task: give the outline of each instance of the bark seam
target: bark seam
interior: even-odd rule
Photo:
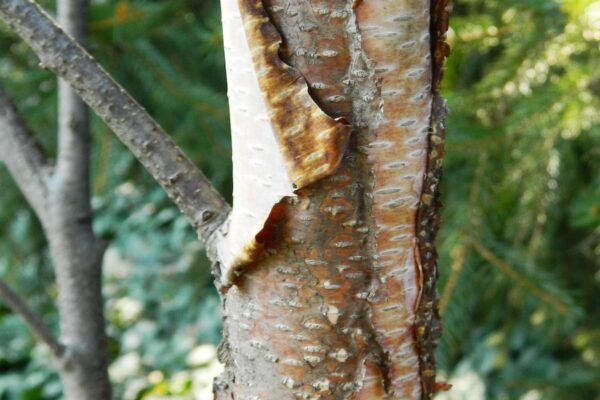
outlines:
[[[438,306],[439,300],[437,289],[438,274],[437,253],[435,249],[435,240],[440,224],[440,211],[442,206],[439,187],[442,176],[442,165],[444,153],[446,104],[440,94],[444,60],[449,55],[450,49],[445,40],[452,0],[431,0],[431,26],[432,86],[433,98],[427,148],[427,162],[417,218],[417,244],[416,261],[422,273],[422,284],[417,307],[417,317],[415,323],[415,332],[419,353],[420,372],[422,383],[422,399],[431,399],[435,391],[447,389],[449,385],[442,383],[436,385],[435,378],[436,366],[435,353],[442,330]]]

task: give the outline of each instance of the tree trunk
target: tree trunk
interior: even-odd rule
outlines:
[[[43,222],[54,262],[58,292],[61,338],[69,353],[59,368],[65,398],[69,400],[107,400],[111,398],[111,388],[108,376],[107,340],[104,323],[101,272],[104,247],[92,232],[92,214],[90,202],[90,150],[91,142],[89,113],[87,107],[62,78],[59,82],[59,104],[58,151],[56,167],[49,183],[48,219]],[[66,32],[83,43],[87,42],[88,0],[58,0],[57,5],[59,23]]]
[[[448,50],[442,40],[447,24],[447,1],[430,3],[423,0],[338,0],[309,2],[298,0],[222,0],[234,154],[234,203],[218,273],[223,296],[224,338],[219,355],[228,368],[215,385],[216,399],[430,399],[435,387],[433,354],[439,334],[435,282],[437,275],[433,242],[437,228],[438,195],[437,190],[441,167],[444,103],[438,96],[441,63]],[[307,165],[320,158],[321,164]]]

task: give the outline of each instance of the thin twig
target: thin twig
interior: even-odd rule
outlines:
[[[481,185],[483,180],[488,158],[488,152],[483,152],[479,155],[475,174],[470,189],[467,216],[467,223],[461,232],[461,237],[467,235],[467,232],[477,231],[480,225],[479,204],[479,198],[481,189]],[[459,243],[457,252],[451,268],[451,273],[444,287],[440,303],[440,313],[444,315],[450,303],[452,296],[457,285],[470,249],[468,243]]]
[[[57,360],[61,358],[65,351],[65,347],[56,338],[48,328],[33,312],[27,305],[24,300],[20,298],[18,294],[14,292],[6,282],[0,278],[0,297],[5,303],[14,313],[19,315],[23,319],[25,323],[38,339],[45,343],[50,349]]]
[[[544,291],[530,282],[528,278],[519,272],[512,266],[497,256],[491,251],[486,248],[477,240],[471,237],[469,238],[469,242],[476,252],[484,259],[514,281],[518,285],[527,290],[533,295],[543,302],[555,308],[558,313],[564,315],[568,313],[568,306],[562,302],[555,298],[551,294]]]
[[[18,113],[14,105],[2,86],[0,86],[0,160],[5,163],[18,186],[41,220],[45,214],[46,210],[48,167],[46,158],[40,146],[27,126],[25,122]]]
[[[455,258],[452,264],[451,269],[451,273],[444,287],[439,305],[440,314],[444,315],[450,302],[453,292],[456,287],[466,259],[468,251],[468,245],[460,244]]]
[[[0,0],[0,18],[28,43],[41,60],[41,65],[51,70],[68,82],[79,95],[109,126],[163,188],[195,228],[200,238],[207,242],[209,254],[213,245],[212,235],[223,223],[231,208],[202,173],[175,143],[138,103],[129,96],[99,65],[87,52],[57,26],[53,21],[35,2],[28,0]]]

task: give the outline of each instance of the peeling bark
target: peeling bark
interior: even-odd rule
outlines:
[[[443,76],[443,62],[450,52],[449,45],[445,42],[451,8],[451,0],[433,0],[431,7],[431,43],[433,59],[432,74],[432,90],[433,96],[430,127],[427,139],[427,162],[417,219],[417,227],[418,259],[421,266],[422,281],[419,298],[415,328],[420,359],[423,392],[430,398],[434,392],[449,389],[450,385],[444,382],[436,383],[435,378],[436,363],[435,352],[442,332],[441,319],[439,313],[439,297],[437,291],[438,268],[435,241],[440,223],[440,210],[442,206],[439,187],[442,176],[442,166],[444,154],[446,103],[441,96],[441,83]]]
[[[241,10],[254,69],[246,70],[263,94],[263,123],[271,122],[272,135],[278,138],[280,160],[290,156],[285,152],[298,147],[292,140],[282,142],[276,133],[284,110],[288,123],[305,118],[301,108],[284,107],[287,89],[276,67],[300,76],[307,82],[312,100],[331,118],[350,122],[353,132],[338,169],[329,176],[324,176],[267,208],[271,214],[260,238],[261,250],[245,256],[246,268],[235,275],[235,285],[223,292],[224,328],[225,338],[219,356],[228,366],[226,374],[214,385],[217,398],[278,399],[421,399],[431,398],[435,385],[433,353],[439,332],[435,286],[436,266],[431,260],[438,206],[430,207],[429,197],[436,193],[441,165],[441,132],[443,125],[443,104],[437,96],[441,71],[438,49],[445,49],[437,29],[441,24],[439,7],[414,0],[311,1],[291,0],[238,1],[238,9],[232,0],[222,0],[225,22]],[[232,102],[232,120],[244,105]],[[231,73],[236,71],[229,48],[228,62]],[[319,134],[308,127],[302,137]],[[258,134],[248,130],[246,141]],[[282,103],[269,102],[281,94]],[[428,235],[417,238],[424,226]],[[281,61],[274,59],[275,48]]]
[[[324,112],[309,95],[307,82],[298,71],[282,61],[278,54],[282,40],[261,2],[251,1],[223,0],[222,4],[228,69],[229,95],[232,106],[232,134],[234,153],[234,210],[230,218],[228,231],[219,246],[222,285],[228,287],[236,276],[264,250],[263,242],[269,234],[269,227],[276,216],[270,210],[284,198],[294,195],[294,190],[301,189],[333,173],[337,168],[347,147],[351,129],[343,118],[332,118]]]
[[[332,174],[337,168],[346,149],[351,130],[350,126],[344,123],[343,117],[335,120],[322,111],[309,96],[307,82],[298,71],[282,61],[279,55],[281,36],[271,21],[261,1],[251,0],[241,0],[239,3],[247,39],[251,45],[255,71],[268,111],[271,124],[278,141],[291,179],[295,188],[302,188]]]

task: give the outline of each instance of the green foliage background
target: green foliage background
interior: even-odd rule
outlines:
[[[439,351],[440,374],[454,384],[454,391],[437,396],[441,399],[600,399],[600,125],[600,0],[456,0],[449,39],[454,51],[448,62],[444,90],[450,109],[444,192],[444,223],[440,238],[441,292],[445,332]],[[98,119],[94,119],[94,186],[95,230],[111,244],[106,257],[104,280],[112,359],[111,373],[119,399],[205,399],[211,375],[218,369],[213,360],[220,333],[219,306],[202,250],[190,228],[154,182]],[[218,0],[92,0],[91,50],[108,70],[137,98],[203,169],[224,194],[231,194],[230,149],[226,90]],[[0,168],[0,274],[57,330],[56,291],[50,261],[40,226],[4,167]],[[61,399],[60,386],[45,346],[37,344],[19,319],[0,304],[0,400]],[[0,78],[51,155],[55,148],[56,84],[53,75],[38,68],[38,61],[19,39],[0,25]],[[51,0],[39,2],[52,11]]]

